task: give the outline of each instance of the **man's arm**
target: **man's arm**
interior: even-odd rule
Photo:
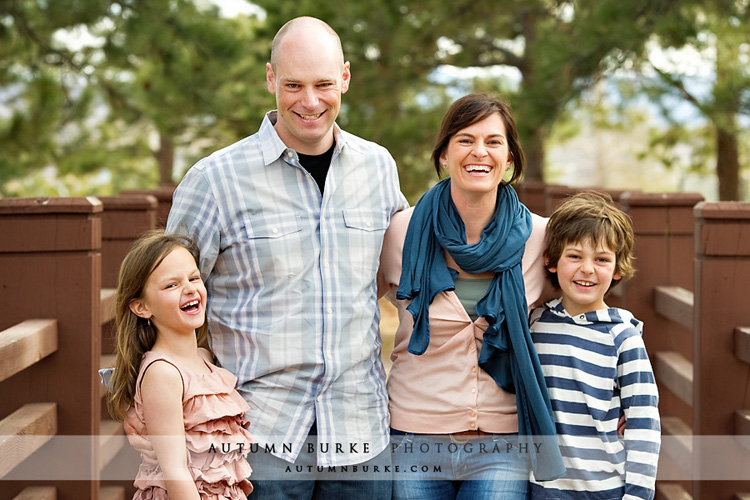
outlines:
[[[198,247],[200,252],[200,259],[199,266],[203,280],[207,281],[216,261],[220,247],[220,231],[221,225],[218,206],[212,188],[203,171],[193,167],[186,175],[175,191],[172,204],[167,223],[166,232],[184,235],[190,237]]]

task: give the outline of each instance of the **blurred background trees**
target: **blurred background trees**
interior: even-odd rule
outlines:
[[[201,156],[254,132],[274,99],[265,89],[264,66],[275,31],[290,18],[301,15],[319,16],[339,32],[352,68],[352,86],[344,98],[339,123],[345,129],[387,146],[398,162],[403,189],[412,202],[436,180],[428,157],[442,114],[452,99],[475,90],[498,93],[512,103],[528,160],[526,179],[573,185],[648,190],[702,189],[708,199],[739,199],[748,196],[743,178],[748,162],[747,137],[750,126],[750,0],[683,0],[678,4],[665,0],[574,0],[438,1],[352,0],[342,3],[223,0],[3,0],[0,4],[0,196],[110,194],[125,189],[178,182],[185,170]],[[228,15],[230,5],[249,7],[246,14]]]

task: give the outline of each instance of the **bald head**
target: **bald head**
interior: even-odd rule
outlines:
[[[342,67],[344,64],[343,51],[340,39],[337,33],[326,23],[316,18],[304,16],[292,19],[282,26],[275,36],[272,43],[271,56],[270,61],[272,68],[276,69],[279,60],[283,55],[282,47],[287,39],[303,40],[307,43],[317,46],[328,47],[332,50],[337,52],[336,58],[340,58]]]

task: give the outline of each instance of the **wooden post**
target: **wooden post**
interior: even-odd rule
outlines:
[[[692,330],[656,313],[654,305],[654,288],[664,286],[677,286],[693,291],[693,238],[694,226],[693,207],[703,199],[701,195],[692,193],[677,193],[661,194],[634,192],[626,192],[619,199],[625,212],[631,217],[636,236],[635,255],[636,276],[621,286],[620,299],[623,307],[629,310],[644,323],[644,340],[653,363],[656,352],[676,352],[689,361],[693,360],[692,343]],[[660,384],[660,410],[662,415],[677,416],[688,426],[692,426],[692,411],[689,404],[667,390]]]
[[[156,223],[156,227],[165,228],[168,215],[171,208],[173,195],[175,190],[175,186],[164,186],[159,188],[151,190],[125,190],[120,193],[121,196],[136,195],[151,195],[157,198],[158,204]]]
[[[119,271],[122,261],[136,239],[145,232],[157,227],[157,213],[159,202],[156,197],[150,194],[130,194],[113,197],[100,197],[104,210],[102,217],[102,284],[107,294],[112,296],[118,282]],[[116,334],[113,319],[102,318],[102,367],[113,366],[116,341]],[[106,400],[102,399],[101,433],[111,439],[121,439],[122,424],[112,421],[106,407]],[[122,457],[126,457],[133,453],[128,444],[121,451],[113,446],[105,447],[111,455],[107,465],[102,471],[102,477],[107,477],[108,473],[122,466]],[[122,481],[102,481],[111,488],[118,488],[125,493],[125,498],[132,498],[134,491],[131,480]],[[111,302],[105,306],[112,308]],[[107,461],[104,456],[101,461]]]
[[[116,288],[118,279],[120,264],[135,240],[146,231],[157,227],[157,218],[158,200],[154,195],[127,195],[129,196],[100,197],[104,211],[102,215],[102,288]]]
[[[695,376],[693,426],[695,435],[706,436],[732,435],[735,431],[735,411],[748,408],[747,382],[750,378],[750,365],[736,356],[734,351],[735,328],[750,325],[750,309],[748,299],[750,295],[750,203],[721,202],[717,203],[700,203],[695,207],[696,225],[695,249],[697,256],[695,263],[694,319],[695,323],[695,353],[694,364]],[[695,500],[730,500],[735,493],[750,491],[750,481],[700,481],[695,483],[694,492]]]
[[[538,215],[547,216],[546,198],[545,191],[546,186],[543,182],[531,180],[524,180],[518,187],[518,193],[520,201],[532,212]]]
[[[57,319],[59,343],[57,351],[33,366],[14,375],[0,384],[0,418],[4,418],[26,403],[47,402],[57,404],[57,431],[59,435],[93,437],[99,433],[100,408],[98,368],[100,352],[101,228],[102,203],[97,198],[46,198],[42,199],[0,199],[0,260],[0,331],[29,319]],[[75,480],[54,482],[58,500],[98,499],[98,472],[94,440],[89,438],[90,446],[83,452],[69,458],[85,470],[90,471],[91,481]],[[0,500],[9,500],[23,489],[23,485],[5,480],[0,488]],[[39,478],[44,480],[44,471],[39,471]]]

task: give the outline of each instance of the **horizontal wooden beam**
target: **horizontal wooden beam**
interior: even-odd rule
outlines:
[[[662,445],[661,452],[663,457],[667,457],[685,474],[689,477],[693,467],[693,430],[683,421],[677,417],[665,417],[661,417],[662,439]],[[682,498],[678,496],[676,497],[665,497],[668,498]]]
[[[57,492],[55,487],[28,487],[21,491],[13,500],[57,500]]]
[[[125,500],[125,491],[124,487],[118,486],[108,486],[104,487],[101,487],[99,497],[100,500]]]
[[[124,434],[123,424],[112,420],[103,420],[100,425],[100,436],[99,441],[100,469],[105,467],[119,452],[123,447],[126,441]]]
[[[101,307],[101,323],[103,324],[115,318],[115,301],[116,289],[110,288],[105,288],[100,291]]]
[[[693,403],[693,364],[679,353],[672,351],[655,352],[654,374],[657,382],[668,389],[691,407]]]
[[[24,321],[12,327],[0,332],[0,381],[5,380],[36,363],[43,358],[55,352],[58,347],[58,326],[56,320],[48,319],[36,319]]]
[[[20,463],[31,455],[53,437],[57,432],[57,405],[53,403],[31,403],[25,405],[0,421],[0,479],[6,475]],[[37,436],[38,440],[31,437]]]
[[[737,358],[747,363],[750,363],[750,327],[739,327],[734,330],[734,351]]]
[[[735,435],[750,436],[750,410],[744,409],[735,411],[734,416],[734,431]]]
[[[654,290],[654,306],[657,313],[677,323],[687,327],[692,331],[693,327],[693,293],[683,288],[675,286],[667,286],[663,287],[656,287]]]
[[[655,500],[692,500],[692,496],[680,485],[675,483],[657,483]]]

